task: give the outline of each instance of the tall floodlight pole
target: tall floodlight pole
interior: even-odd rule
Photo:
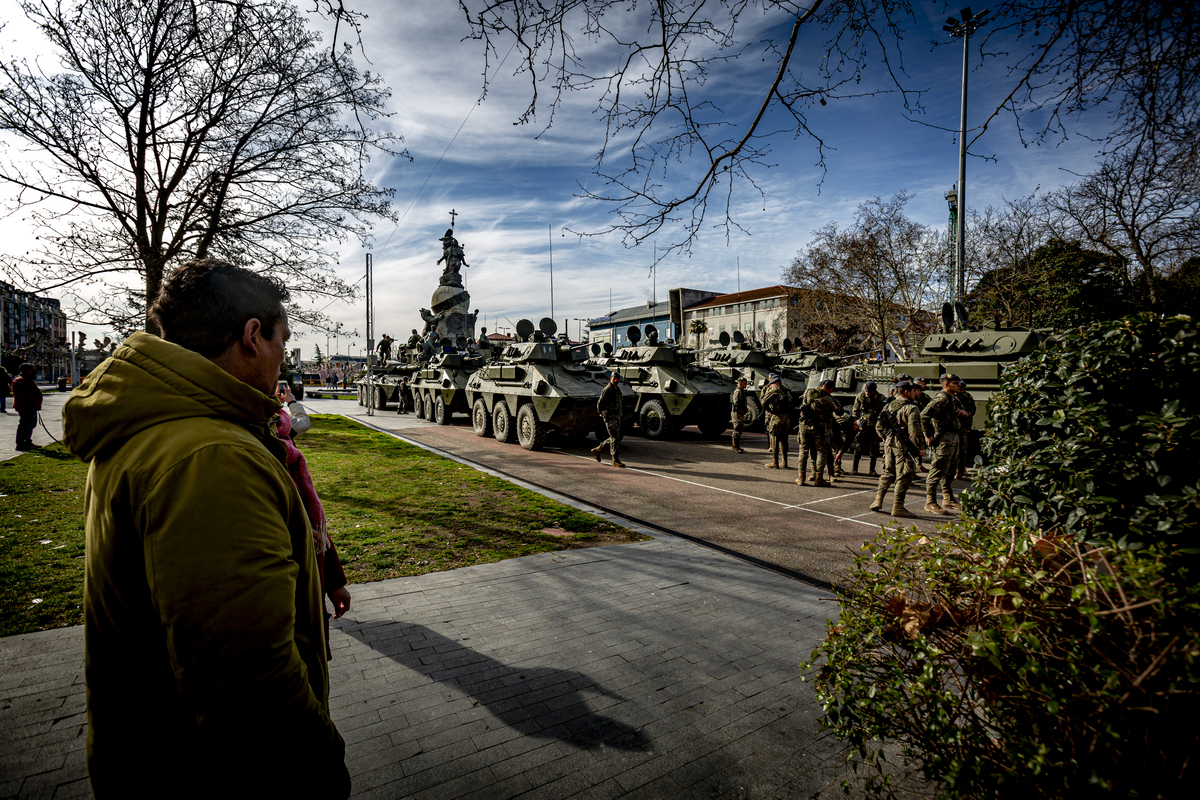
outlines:
[[[955,293],[957,301],[961,302],[965,294],[965,230],[966,208],[966,180],[968,73],[968,47],[971,34],[987,22],[985,18],[990,12],[987,8],[975,16],[969,7],[960,10],[962,21],[952,17],[947,18],[943,29],[955,37],[962,37],[963,43],[962,91],[959,137],[959,150],[957,196],[957,217],[955,267]]]
[[[367,344],[366,357],[367,379],[367,414],[373,417],[376,400],[375,388],[373,378],[374,331],[373,260],[371,253],[366,253],[366,332]]]

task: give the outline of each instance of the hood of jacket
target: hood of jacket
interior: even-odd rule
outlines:
[[[153,426],[182,419],[201,417],[216,417],[251,426],[267,424],[281,408],[278,401],[230,375],[204,356],[143,332],[137,332],[127,339],[73,391],[62,412],[63,442],[69,451],[86,462],[119,448],[129,438]]]

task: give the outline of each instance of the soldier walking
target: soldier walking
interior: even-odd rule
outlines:
[[[858,475],[861,458],[865,452],[869,457],[869,476],[878,477],[876,465],[879,454],[880,439],[876,430],[879,414],[885,406],[885,400],[877,391],[876,382],[868,382],[855,399],[852,410],[852,414],[858,425],[858,432],[856,437],[852,470],[852,475]]]
[[[936,514],[945,515],[948,509],[958,511],[961,507],[954,498],[952,486],[958,459],[962,426],[967,413],[958,398],[962,391],[958,376],[948,373],[941,377],[942,390],[925,408],[921,413],[925,434],[926,443],[931,451],[931,462],[926,483],[926,499],[925,510]],[[942,491],[942,504],[937,503],[936,490],[940,484]]]
[[[806,485],[807,466],[811,454],[814,468],[814,487],[832,486],[834,479],[832,468],[833,456],[830,444],[831,427],[840,408],[831,396],[835,383],[828,379],[821,382],[818,388],[813,388],[806,391],[801,405],[799,434],[800,442],[800,458],[797,485]]]
[[[769,448],[773,461],[764,465],[768,468],[780,469],[780,455],[782,454],[783,468],[788,470],[788,439],[790,428],[790,415],[791,397],[786,388],[782,386],[780,375],[771,372],[768,379],[768,384],[762,396],[762,402],[765,414],[764,420],[769,442]]]
[[[731,416],[732,438],[732,448],[735,453],[745,453],[739,444],[745,427],[745,418],[748,408],[747,378],[739,377],[737,381],[737,387],[731,395]]]
[[[619,460],[619,450],[622,437],[622,396],[620,390],[621,377],[619,373],[614,371],[610,377],[610,382],[602,391],[599,397],[597,407],[607,430],[608,438],[591,450],[599,464],[602,460],[601,454],[607,446],[610,451],[613,466],[622,468],[626,466]]]
[[[893,398],[879,414],[876,425],[876,433],[883,441],[883,473],[880,478],[875,499],[870,507],[871,511],[882,511],[887,490],[895,483],[895,497],[890,516],[900,518],[916,518],[904,505],[906,494],[916,475],[916,459],[925,454],[920,444],[925,440],[920,414],[914,400],[915,385],[908,381],[900,381],[893,391]]]

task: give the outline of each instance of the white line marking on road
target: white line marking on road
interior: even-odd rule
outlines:
[[[796,506],[797,508],[817,503],[830,501],[858,495],[870,493],[871,490],[863,490],[861,491],[848,493],[807,502]]]

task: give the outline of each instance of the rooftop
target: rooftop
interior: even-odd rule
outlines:
[[[688,311],[753,301],[780,296],[788,295],[788,287],[780,285],[776,285],[750,290],[720,295],[687,307]]]

